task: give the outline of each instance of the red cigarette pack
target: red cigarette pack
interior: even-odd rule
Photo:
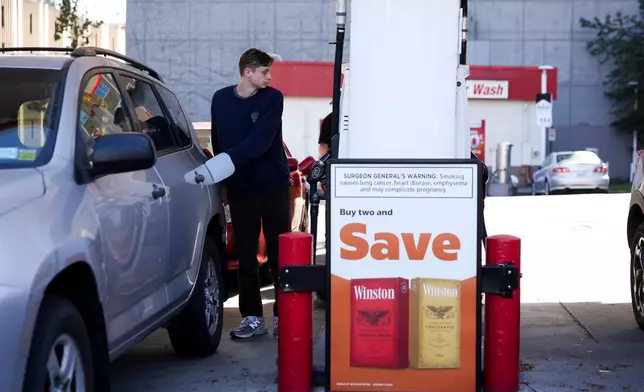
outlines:
[[[350,366],[359,367],[401,369],[409,367],[409,337],[408,333],[409,323],[409,283],[407,279],[399,278],[372,278],[368,279],[351,279],[351,286],[350,311],[351,315],[350,326]]]

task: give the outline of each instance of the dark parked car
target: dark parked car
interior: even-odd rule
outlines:
[[[644,150],[638,151],[638,157],[631,190],[631,195],[629,211],[627,222],[627,238],[631,254],[630,271],[630,287],[633,311],[635,319],[640,329],[644,330],[644,273],[643,262],[644,238],[644,199],[642,187],[644,186],[644,163],[641,158]]]

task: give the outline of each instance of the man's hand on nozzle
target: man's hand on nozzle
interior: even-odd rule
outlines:
[[[331,151],[330,150],[326,150],[328,151],[320,157],[319,160],[321,162],[324,164],[330,159],[331,155]]]

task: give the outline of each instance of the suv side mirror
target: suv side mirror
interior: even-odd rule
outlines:
[[[100,176],[148,169],[154,166],[156,162],[156,150],[151,140],[147,135],[139,133],[123,133],[102,136],[96,139],[93,150],[93,155],[92,160],[93,166],[92,173],[95,177]]]
[[[299,162],[297,159],[297,158],[292,157],[288,157],[287,160],[290,172],[299,170]]]

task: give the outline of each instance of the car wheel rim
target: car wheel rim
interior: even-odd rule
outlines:
[[[63,333],[55,342],[50,352],[47,363],[47,376],[45,391],[50,392],[85,392],[85,378],[83,362],[79,348],[71,336]]]
[[[633,298],[636,309],[640,317],[644,317],[644,270],[642,266],[642,250],[644,247],[644,238],[639,238],[634,251],[632,267],[633,271],[632,270],[633,277],[632,286]]]
[[[545,194],[548,195],[550,194],[550,190],[549,185],[546,181],[545,186]]]
[[[204,285],[205,297],[205,311],[207,327],[210,335],[214,335],[219,321],[219,310],[220,302],[219,287],[214,262],[211,258],[207,264],[206,276]]]

